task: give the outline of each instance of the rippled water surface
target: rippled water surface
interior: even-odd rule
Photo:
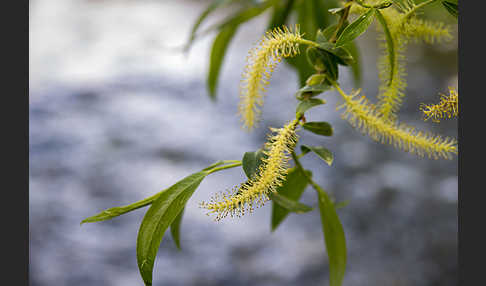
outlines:
[[[244,152],[257,149],[263,144],[269,126],[279,127],[292,118],[296,101],[293,94],[298,87],[296,75],[282,63],[275,72],[264,107],[264,119],[259,129],[252,133],[243,131],[236,115],[239,79],[248,50],[263,32],[268,14],[256,19],[241,28],[230,46],[223,68],[217,102],[211,102],[207,96],[205,80],[212,36],[201,38],[187,55],[173,49],[185,42],[194,21],[210,1],[125,1],[37,0],[30,4],[30,285],[83,285],[130,286],[143,284],[138,272],[135,249],[137,230],[146,209],[141,209],[109,221],[80,226],[79,221],[104,209],[139,200],[169,186],[185,176],[221,159],[240,159]],[[339,201],[349,200],[349,205],[339,210],[347,238],[348,264],[344,285],[457,285],[457,158],[450,161],[421,159],[375,142],[357,132],[341,119],[335,107],[340,101],[334,91],[325,96],[328,104],[311,110],[307,120],[326,120],[334,126],[335,134],[329,138],[301,132],[301,142],[310,145],[324,145],[334,152],[335,160],[331,168],[309,154],[302,161],[314,174],[315,179]],[[244,218],[214,223],[197,204],[215,192],[229,188],[245,179],[240,167],[212,175],[204,180],[187,205],[182,224],[182,251],[178,251],[169,235],[163,239],[155,265],[153,285],[328,285],[327,259],[318,212],[291,214],[274,233],[270,232],[270,203]],[[400,114],[403,121],[434,133],[456,136],[456,122],[452,120],[439,125],[421,121],[418,104],[438,100],[437,93],[457,84],[455,44],[451,43],[439,49],[431,49],[420,45],[409,50],[407,99]],[[364,92],[371,97],[377,90],[375,36],[371,32],[360,39],[362,50],[370,54],[365,60]],[[310,187],[303,195],[303,202],[316,207],[316,195]],[[347,90],[353,87],[347,71],[342,69],[343,83]]]

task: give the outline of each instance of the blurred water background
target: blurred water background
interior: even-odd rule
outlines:
[[[109,221],[79,226],[81,220],[107,208],[130,203],[151,195],[217,160],[241,159],[243,152],[255,150],[263,144],[269,126],[279,127],[294,116],[295,92],[298,88],[296,73],[282,63],[273,75],[264,107],[262,127],[249,134],[242,130],[237,115],[238,87],[247,52],[264,31],[269,15],[265,14],[243,25],[231,43],[222,69],[217,102],[210,102],[205,85],[210,46],[214,35],[199,39],[187,55],[173,49],[188,40],[191,26],[210,1],[30,0],[30,54],[30,200],[30,286],[143,285],[137,268],[135,247],[138,228],[146,209],[141,209]],[[341,101],[335,91],[324,96],[329,103],[309,111],[308,120],[328,120],[334,127],[335,135],[329,138],[301,132],[301,142],[310,145],[324,145],[334,152],[335,160],[331,168],[311,154],[303,158],[303,163],[313,171],[315,179],[339,201],[349,200],[349,204],[338,211],[347,237],[348,263],[344,285],[384,285],[388,286],[457,285],[457,158],[450,161],[423,159],[374,142],[354,130],[334,108]],[[182,251],[178,251],[169,235],[164,236],[155,265],[154,285],[178,286],[201,285],[328,285],[327,259],[318,212],[290,215],[274,233],[270,232],[270,203],[247,217],[215,223],[197,204],[213,193],[236,185],[245,178],[242,170],[238,168],[207,176],[187,205],[183,220],[181,237]],[[418,107],[421,102],[438,102],[438,92],[447,92],[447,86],[457,86],[457,37],[452,42],[441,46],[411,45],[408,50],[408,95],[399,115],[402,120],[423,130],[457,137],[457,123],[452,119],[439,124],[422,121]],[[373,99],[378,89],[376,64],[377,50],[376,36],[372,31],[360,37],[359,42],[364,59],[363,92]],[[316,207],[316,193],[309,187],[301,200]],[[353,85],[349,72],[342,68],[342,84],[349,91]],[[209,21],[214,23],[229,12],[224,10]]]

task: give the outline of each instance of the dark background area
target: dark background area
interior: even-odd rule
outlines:
[[[293,94],[298,88],[296,74],[282,63],[273,75],[264,107],[261,127],[250,134],[242,130],[237,116],[238,86],[247,52],[264,31],[268,17],[267,13],[241,27],[230,47],[221,74],[218,101],[213,104],[207,95],[205,81],[212,36],[201,38],[187,56],[172,49],[187,41],[191,25],[210,1],[113,1],[38,0],[30,2],[29,29],[29,153],[30,285],[143,285],[137,269],[135,249],[137,233],[145,208],[109,221],[79,226],[81,220],[106,208],[130,203],[151,195],[217,160],[241,158],[243,153],[261,147],[270,126],[279,127],[293,116],[296,102]],[[315,180],[340,201],[349,200],[349,204],[338,212],[347,238],[348,264],[343,285],[457,285],[457,158],[450,161],[423,159],[375,142],[351,128],[335,109],[340,100],[336,92],[323,95],[328,103],[309,112],[308,119],[329,121],[334,127],[335,135],[328,138],[302,132],[300,142],[309,145],[324,145],[334,152],[335,160],[331,168],[312,155],[304,157],[303,164],[314,172]],[[318,212],[291,214],[275,233],[270,232],[270,204],[243,218],[214,223],[197,204],[214,193],[234,186],[245,178],[239,168],[212,175],[205,180],[188,203],[182,224],[182,251],[178,251],[169,235],[164,237],[155,265],[153,285],[328,285],[327,258]],[[426,131],[457,137],[457,121],[449,120],[441,123],[423,122],[418,107],[420,103],[438,102],[438,92],[447,92],[447,86],[457,87],[457,35],[452,42],[435,46],[411,45],[407,52],[407,96],[399,115],[402,121]],[[376,33],[372,29],[358,40],[364,60],[363,93],[373,99],[378,89],[376,65],[377,51]],[[303,202],[316,207],[316,194],[310,187],[303,195]],[[342,68],[342,85],[349,91],[353,85],[348,71]],[[444,11],[439,15],[449,22],[448,14]]]

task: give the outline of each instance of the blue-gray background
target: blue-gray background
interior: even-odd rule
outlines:
[[[222,69],[217,103],[211,102],[207,96],[205,81],[212,35],[200,39],[186,56],[175,49],[187,40],[191,26],[210,1],[32,0],[30,6],[30,267],[30,285],[82,285],[131,286],[143,284],[137,269],[135,247],[138,227],[146,209],[141,209],[109,221],[79,226],[81,220],[106,208],[130,203],[151,195],[217,160],[241,158],[244,152],[257,149],[264,142],[269,126],[279,127],[293,117],[296,101],[293,94],[298,87],[296,74],[283,63],[275,70],[265,103],[261,128],[249,134],[242,130],[237,115],[238,87],[247,52],[264,31],[269,15],[265,14],[242,26],[230,46]],[[329,103],[309,111],[308,120],[328,120],[334,127],[335,135],[329,138],[301,132],[301,142],[311,145],[324,145],[334,152],[335,160],[331,168],[312,155],[305,156],[303,163],[314,172],[315,179],[339,201],[349,200],[349,204],[339,211],[347,238],[348,262],[344,285],[457,285],[457,161],[420,159],[415,156],[375,142],[354,130],[334,108],[341,101],[334,91],[323,96]],[[270,232],[270,203],[247,217],[214,223],[197,204],[214,193],[244,181],[242,169],[236,168],[207,177],[188,203],[182,224],[182,251],[177,251],[170,236],[164,237],[155,266],[153,285],[327,285],[328,266],[318,212],[291,214],[274,233]],[[449,86],[457,86],[457,31],[453,25],[455,38],[452,42],[432,47],[421,44],[411,45],[407,52],[408,86],[406,100],[399,115],[402,121],[427,131],[457,137],[457,123],[453,119],[439,124],[421,121],[418,104],[439,101],[438,92],[446,92]],[[364,59],[364,93],[373,99],[378,85],[376,66],[377,48],[376,35],[373,29],[358,39]],[[353,86],[349,71],[341,69],[342,84],[348,91]],[[303,202],[316,206],[316,195],[310,187],[303,195]],[[232,11],[228,9],[214,15],[208,23],[213,23]],[[438,16],[452,20],[443,10]]]

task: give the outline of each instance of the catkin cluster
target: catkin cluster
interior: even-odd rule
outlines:
[[[282,185],[288,171],[288,162],[290,158],[290,154],[293,150],[297,142],[296,128],[299,120],[295,120],[280,129],[271,129],[274,134],[270,135],[264,151],[266,157],[262,159],[263,162],[254,176],[247,181],[232,190],[225,193],[219,193],[212,197],[209,202],[203,202],[199,205],[205,209],[209,210],[208,215],[215,213],[217,222],[229,215],[232,217],[239,217],[245,214],[245,212],[253,212],[254,208],[261,206],[269,199],[268,194],[271,192],[276,192],[278,187]]]
[[[383,119],[392,121],[396,120],[396,115],[401,105],[405,95],[404,91],[406,87],[405,53],[407,44],[412,40],[416,42],[421,40],[428,44],[452,39],[450,27],[440,22],[436,22],[420,19],[415,16],[415,10],[417,6],[411,1],[395,2],[394,6],[379,10],[389,31],[381,29],[379,39],[383,53],[378,62],[378,66],[380,82],[378,98],[377,111]],[[367,11],[367,9],[356,4],[352,4],[351,12],[361,14]],[[379,1],[372,1],[370,2],[375,4]]]
[[[439,159],[440,158],[451,159],[452,154],[457,154],[457,143],[455,139],[449,138],[442,138],[441,136],[428,134],[421,131],[416,131],[415,128],[402,123],[391,122],[382,118],[374,105],[370,104],[364,96],[357,97],[359,92],[353,95],[347,95],[337,86],[338,91],[344,99],[344,104],[338,107],[338,109],[344,108],[343,118],[349,121],[352,126],[358,129],[363,133],[367,134],[376,141],[393,145],[397,148],[401,149],[406,152],[414,153],[421,157],[428,155],[429,158]]]

